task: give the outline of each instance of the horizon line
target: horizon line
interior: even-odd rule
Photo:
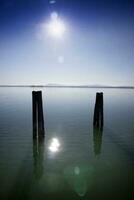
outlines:
[[[129,85],[122,85],[118,86],[120,85],[115,86],[109,85],[102,85],[96,84],[92,85],[88,84],[90,85],[86,84],[87,85],[75,85],[59,84],[44,84],[46,85],[42,84],[44,85],[40,84],[41,85],[35,84],[36,85],[30,84],[25,84],[27,85],[23,84],[25,85],[17,84],[10,84],[12,85],[8,84],[2,84],[4,85],[0,85],[0,87],[51,87],[49,88],[54,87],[61,88],[59,87],[64,88],[70,88],[68,87],[73,88],[119,88],[134,89],[134,86],[133,85],[127,86]]]

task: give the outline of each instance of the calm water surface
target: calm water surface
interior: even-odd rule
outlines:
[[[0,199],[31,200],[41,199],[52,200],[56,199],[59,200],[80,200],[121,199],[131,199],[133,194],[134,170],[134,91],[126,89],[99,89],[43,88],[37,88],[42,90],[43,94],[43,101],[45,124],[45,137],[44,141],[33,141],[32,136],[32,88],[0,88]],[[104,92],[104,128],[99,134],[94,130],[92,125],[95,100],[95,94],[100,91]]]

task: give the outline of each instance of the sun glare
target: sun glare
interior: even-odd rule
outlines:
[[[66,28],[64,22],[59,18],[57,13],[55,12],[54,11],[51,15],[51,19],[49,23],[47,25],[47,30],[49,35],[55,38],[61,38],[64,34],[66,30]]]
[[[46,37],[48,40],[48,36],[50,39],[50,37],[56,39],[62,39],[64,36],[67,29],[66,30],[66,26],[64,22],[59,16],[57,12],[52,12],[50,16],[50,17],[49,21],[45,22],[43,22],[39,25],[38,34],[37,32],[37,37],[42,40],[44,40]]]

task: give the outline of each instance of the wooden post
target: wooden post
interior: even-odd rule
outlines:
[[[36,98],[37,100],[36,96],[37,96],[35,91],[33,91],[32,94],[32,109],[33,113],[32,111],[33,121],[33,138],[36,138],[37,136],[37,102]]]
[[[94,114],[93,125],[96,127],[103,127],[104,120],[103,117],[103,93],[96,93],[96,101],[94,110]]]
[[[44,121],[43,112],[42,97],[42,92],[40,91],[33,91],[32,94],[33,111],[33,138],[42,137],[44,137],[45,132],[44,129]]]
[[[33,165],[34,175],[37,180],[38,180],[42,177],[44,169],[43,163],[44,151],[44,138],[39,138],[41,137],[34,139],[33,140],[33,157],[34,167]]]
[[[101,120],[100,124],[101,122],[101,127],[103,127],[104,123],[104,117],[103,104],[103,93],[100,93],[100,116]]]
[[[103,128],[94,127],[93,130],[93,137],[94,147],[94,151],[95,155],[99,155],[101,152],[102,141],[103,133]]]
[[[45,134],[44,127],[44,119],[43,112],[42,97],[42,92],[40,91],[38,91],[38,137],[44,137],[44,132]]]

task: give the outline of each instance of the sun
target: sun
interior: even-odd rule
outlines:
[[[57,13],[52,13],[51,15],[51,19],[49,23],[47,25],[47,30],[49,35],[55,38],[62,38],[64,36],[66,29],[64,22],[59,18]]]

